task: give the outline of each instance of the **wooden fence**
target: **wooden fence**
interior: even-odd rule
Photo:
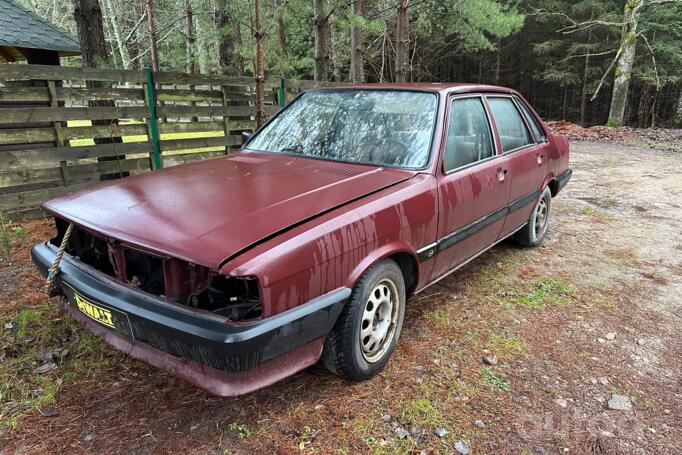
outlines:
[[[0,65],[0,210],[6,219],[40,215],[39,205],[46,200],[100,181],[154,169],[154,146],[158,145],[163,166],[169,166],[229,153],[241,144],[240,132],[255,129],[254,82],[251,78],[126,70],[62,67],[35,65]],[[264,112],[269,116],[277,111],[282,103],[301,90],[316,85],[311,81],[282,81],[278,79],[267,79]]]

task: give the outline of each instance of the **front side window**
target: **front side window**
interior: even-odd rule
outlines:
[[[499,134],[503,152],[507,152],[527,146],[533,142],[529,132],[519,112],[511,98],[505,97],[489,97],[487,99]]]
[[[527,106],[523,101],[518,98],[516,98],[517,103],[520,107],[523,112],[525,117],[533,132],[535,138],[537,142],[541,142],[546,140],[546,136],[544,132],[540,126],[536,118],[530,111]]]
[[[244,147],[248,150],[275,153],[299,154],[303,156],[348,162],[408,168],[421,168],[428,164],[437,106],[437,95],[432,93],[408,91],[370,90],[350,90],[321,90],[304,93],[253,137]]]
[[[449,122],[444,159],[444,170],[447,172],[493,156],[494,150],[492,135],[485,109],[480,98],[461,98],[453,100],[451,104]]]

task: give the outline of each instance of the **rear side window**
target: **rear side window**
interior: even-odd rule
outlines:
[[[481,98],[462,98],[452,100],[444,159],[444,166],[445,172],[494,156],[494,149],[491,129]]]
[[[540,126],[536,118],[530,111],[526,104],[521,100],[519,98],[515,98],[517,103],[524,115],[530,127],[537,142],[541,142],[546,140],[546,135],[543,130]]]
[[[519,112],[511,98],[505,97],[489,97],[488,102],[496,124],[502,146],[503,152],[507,152],[513,150],[529,145],[533,142],[529,132]]]

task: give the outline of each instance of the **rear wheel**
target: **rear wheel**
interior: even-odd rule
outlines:
[[[543,243],[549,228],[551,209],[552,196],[549,187],[545,187],[537,203],[532,212],[528,223],[520,230],[515,234],[514,239],[522,245],[531,247],[538,246]]]
[[[326,340],[322,358],[323,364],[331,371],[349,380],[363,380],[371,378],[383,369],[395,348],[400,334],[404,315],[405,287],[403,275],[397,263],[390,259],[385,259],[370,268],[356,285],[338,320]]]

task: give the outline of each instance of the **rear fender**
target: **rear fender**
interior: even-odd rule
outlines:
[[[550,185],[550,189],[553,195],[555,194],[555,190],[556,189],[551,186],[553,181],[556,181],[556,177],[553,171],[550,171],[545,177],[540,188],[540,192],[542,193],[547,186]]]

